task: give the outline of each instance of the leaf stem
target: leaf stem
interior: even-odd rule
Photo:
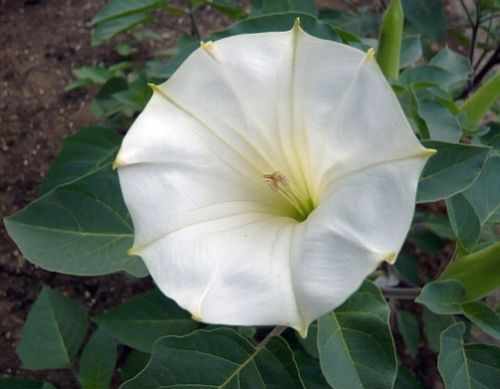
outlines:
[[[421,292],[421,288],[420,287],[410,288],[402,288],[398,287],[390,288],[382,287],[381,290],[384,296],[384,297],[396,299],[413,299],[417,297],[420,293]]]
[[[260,343],[256,346],[256,350],[260,350],[264,348],[267,344],[273,337],[281,335],[281,333],[283,333],[286,328],[286,326],[277,326],[272,329]]]

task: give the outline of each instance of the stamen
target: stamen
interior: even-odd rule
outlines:
[[[292,185],[287,177],[282,172],[276,171],[270,174],[265,174],[262,176],[272,190],[278,193],[286,199],[295,209],[299,215],[301,220],[304,220],[307,216],[314,208],[313,201],[306,196],[299,190]]]

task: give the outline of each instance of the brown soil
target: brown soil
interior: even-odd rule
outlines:
[[[72,69],[100,62],[111,64],[117,60],[114,43],[106,43],[96,48],[90,46],[90,21],[106,0],[0,0],[0,206],[0,220],[20,210],[35,198],[40,184],[60,146],[62,138],[96,122],[89,112],[88,105],[96,91],[82,90],[64,93],[64,88],[73,78]],[[132,295],[152,287],[150,279],[137,280],[122,274],[99,277],[75,277],[47,272],[27,262],[5,232],[4,225],[0,221],[0,376],[14,376],[47,380],[63,388],[79,387],[71,373],[63,370],[34,372],[21,369],[15,350],[20,338],[20,329],[32,304],[43,285],[47,285],[83,302],[88,308],[91,315],[116,305]],[[164,39],[153,46],[144,43],[137,55],[147,59],[147,50],[171,47],[181,32],[189,33],[189,19],[181,17],[161,16],[161,21],[154,26]],[[197,15],[201,34],[211,31],[227,24],[227,20],[209,9],[202,9]]]

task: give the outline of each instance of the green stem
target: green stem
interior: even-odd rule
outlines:
[[[382,71],[388,79],[397,79],[399,74],[400,58],[402,35],[403,31],[404,15],[400,0],[392,0],[388,7],[383,19],[380,34],[379,45],[377,55],[377,60]]]
[[[266,346],[267,344],[273,337],[281,335],[281,333],[283,333],[286,328],[286,326],[275,326],[266,336],[256,347],[257,350],[260,350]]]
[[[463,103],[460,109],[461,111],[466,113],[469,127],[473,127],[477,125],[484,115],[491,107],[500,96],[500,73],[497,73],[487,81]]]

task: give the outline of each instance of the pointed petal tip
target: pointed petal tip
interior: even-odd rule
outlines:
[[[192,314],[191,319],[195,321],[202,322],[203,318],[202,320],[201,312],[197,312]]]
[[[299,335],[302,339],[306,339],[308,335],[308,330],[309,326],[307,325],[306,325],[299,329],[297,329]]]
[[[134,256],[137,255],[137,249],[136,251],[135,247],[133,247],[129,248],[126,252],[126,254],[130,256]]]
[[[118,155],[117,156],[113,162],[112,165],[112,169],[115,170],[116,170],[121,167],[125,165],[125,163],[122,158]]]
[[[394,264],[397,258],[397,254],[394,252],[390,252],[382,255],[382,260],[386,262],[391,265]]]
[[[375,49],[371,48],[369,48],[366,53],[365,56],[365,60],[373,62],[376,62],[375,57],[375,53],[376,55]]]
[[[214,46],[214,45],[213,41],[209,40],[211,41],[203,42],[205,41],[200,41],[200,46],[205,52],[209,53],[209,54],[213,52]]]
[[[297,17],[294,21],[293,27],[292,30],[297,31],[298,31],[302,28],[301,27],[300,17]]]
[[[437,153],[437,150],[435,149],[429,149],[425,148],[421,153],[422,157],[426,158],[430,158],[431,157]]]

